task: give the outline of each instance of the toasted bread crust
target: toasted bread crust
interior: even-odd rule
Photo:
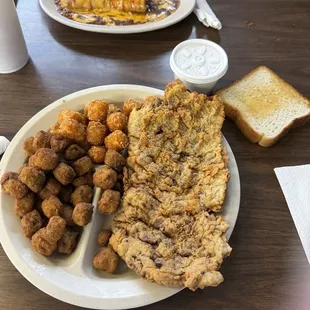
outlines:
[[[269,147],[273,145],[281,138],[287,134],[292,129],[303,125],[309,120],[310,116],[310,114],[295,119],[284,128],[283,129],[280,134],[275,137],[271,138],[270,138],[263,136],[262,135],[262,139],[259,141],[259,145],[265,147]]]
[[[257,143],[262,139],[262,135],[253,129],[243,116],[241,111],[230,105],[222,98],[221,98],[224,103],[225,115],[229,118],[234,121],[243,134],[253,143]]]
[[[304,124],[309,120],[310,116],[310,111],[308,114],[298,118],[296,118],[286,126],[283,129],[277,136],[271,137],[267,137],[262,134],[258,132],[251,126],[243,115],[242,111],[239,110],[235,107],[229,104],[221,95],[225,90],[232,88],[236,85],[241,81],[247,78],[261,69],[266,70],[275,78],[280,81],[284,88],[288,88],[293,89],[296,93],[296,95],[300,96],[301,100],[305,100],[310,108],[310,101],[296,90],[293,86],[288,83],[266,66],[259,66],[251,71],[243,77],[230,85],[226,87],[220,89],[215,92],[215,95],[218,95],[224,103],[225,111],[226,116],[234,121],[243,134],[253,143],[257,143],[261,146],[265,147],[269,147],[276,143],[280,138],[284,136],[292,129],[296,127],[300,126]]]

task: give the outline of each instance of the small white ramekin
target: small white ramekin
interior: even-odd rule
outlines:
[[[186,85],[189,90],[208,94],[214,87],[219,79],[224,76],[228,69],[228,58],[226,52],[217,44],[211,41],[203,39],[194,39],[190,40],[184,41],[175,47],[170,58],[170,66],[176,78],[179,78]]]

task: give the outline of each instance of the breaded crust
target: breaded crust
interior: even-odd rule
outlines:
[[[221,130],[224,119],[224,108],[222,102],[215,96],[211,98],[195,93],[189,93],[181,82],[177,80],[166,87],[165,98],[153,97],[147,98],[142,107],[133,110],[130,115],[128,128],[129,134],[129,155],[124,173],[125,191],[120,210],[115,216],[112,227],[113,234],[110,240],[110,245],[125,261],[128,266],[147,279],[171,287],[187,287],[193,290],[210,286],[218,286],[224,279],[218,270],[224,258],[230,254],[231,249],[226,240],[225,233],[228,229],[228,224],[219,216],[213,213],[221,211],[229,175],[227,166],[228,158],[225,150],[222,146],[222,137]]]

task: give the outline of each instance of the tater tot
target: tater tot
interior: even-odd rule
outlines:
[[[117,255],[112,249],[108,248],[104,248],[94,257],[93,261],[93,265],[95,269],[101,270],[109,273],[113,273],[115,272],[117,268],[119,263],[119,259]]]
[[[52,196],[42,201],[42,208],[44,215],[48,218],[50,218],[54,216],[62,216],[63,212],[63,205],[59,199],[55,196]]]
[[[101,198],[98,203],[98,209],[101,214],[114,214],[117,210],[120,204],[120,192],[109,189],[108,189],[104,191]]]
[[[86,124],[86,120],[84,115],[81,113],[68,109],[63,109],[58,113],[57,122],[60,123],[67,119],[72,119],[82,124]]]
[[[64,163],[59,163],[55,169],[54,168],[53,173],[55,177],[61,184],[66,185],[72,182],[73,179],[75,178],[76,174],[73,168],[70,166]]]
[[[71,229],[67,228],[66,228],[65,232],[59,240],[57,244],[57,250],[59,253],[66,254],[70,254],[75,250],[77,243],[77,238],[79,234],[79,233]]]
[[[64,204],[63,209],[63,216],[62,216],[66,222],[66,225],[69,226],[74,226],[74,223],[72,217],[73,212],[73,208],[72,206],[68,204]]]
[[[120,130],[124,132],[128,131],[127,130],[127,118],[123,113],[119,112],[117,112],[110,114],[107,118],[107,123],[109,130],[113,132],[113,131]]]
[[[11,197],[19,199],[24,197],[28,192],[28,188],[27,187],[23,182],[18,179],[18,174],[14,172],[7,172],[2,175],[0,182],[2,187],[3,192],[4,192],[10,195]]]
[[[88,154],[89,158],[90,157],[93,162],[94,163],[99,164],[104,163],[105,156],[107,151],[105,147],[103,146],[93,146],[89,149]]]
[[[78,187],[74,190],[74,191],[71,196],[71,203],[75,206],[80,203],[84,202],[86,203],[90,203],[92,200],[93,195],[93,191],[92,188],[87,185],[83,185]]]
[[[19,180],[25,184],[29,189],[36,193],[38,193],[43,187],[46,179],[45,175],[43,171],[37,168],[33,167],[28,167],[28,166],[23,168],[19,176]]]
[[[14,204],[14,212],[16,216],[22,217],[33,210],[35,201],[35,197],[34,193],[30,192],[23,196],[25,197],[19,199],[15,199]]]
[[[42,148],[38,150],[37,150],[35,154],[33,155],[34,157],[33,162],[34,166],[42,170],[47,171],[53,170],[57,165],[59,160],[59,158],[57,154],[52,150],[47,148]]]
[[[123,150],[128,146],[129,142],[128,138],[122,131],[118,130],[117,130],[113,132],[106,137],[104,143],[106,148],[108,149],[112,149],[119,152]]]
[[[126,162],[124,157],[119,153],[111,149],[109,149],[106,154],[105,159],[105,164],[110,167],[120,172],[121,171],[122,171],[124,166]]]
[[[34,210],[24,215],[21,220],[21,224],[24,235],[28,238],[31,238],[43,225],[43,223],[42,218],[40,214],[37,210]]]
[[[76,178],[72,181],[72,185],[75,187],[78,187],[83,185],[87,185],[91,187],[93,187],[93,176],[92,172],[89,172],[84,175]]]
[[[85,125],[82,124],[73,119],[64,119],[61,123],[57,123],[51,126],[51,133],[54,135],[60,135],[74,140],[78,142],[81,141],[85,140],[86,134],[86,129]]]
[[[62,136],[56,135],[57,136],[52,136],[50,143],[51,144],[51,148],[54,152],[58,153],[62,153],[71,143],[72,145],[72,140],[68,138]]]
[[[92,121],[105,121],[108,113],[109,108],[109,104],[103,100],[95,100],[91,101],[86,105],[84,109],[84,113],[87,118]]]
[[[33,145],[34,137],[29,137],[26,139],[25,140],[23,144],[23,148],[26,153],[29,157],[33,155],[34,154],[36,150]]]
[[[71,195],[73,191],[73,186],[71,184],[67,184],[69,185],[63,186],[61,188],[58,196],[61,201],[65,203],[69,202],[71,198]]]
[[[128,118],[130,114],[134,108],[139,107],[143,104],[139,101],[131,99],[124,101],[123,111],[124,109],[124,113]]]
[[[41,130],[34,136],[33,145],[33,146],[36,151],[40,149],[41,148],[50,148],[50,141],[52,136],[50,132],[46,132],[42,130]]]
[[[102,145],[104,142],[104,140],[108,134],[109,133],[108,128],[107,126],[99,122],[94,121],[90,121],[87,127],[86,132],[86,138],[88,142],[92,145]]]
[[[85,156],[81,158],[72,163],[72,165],[77,176],[81,176],[93,170],[93,164],[91,160],[88,156]]]
[[[117,180],[117,173],[111,168],[107,166],[104,166],[100,168],[94,173],[93,178],[94,185],[95,185],[105,190],[106,189],[112,189],[115,184]]]
[[[97,242],[100,247],[106,247],[108,245],[110,237],[111,237],[112,233],[110,230],[106,229],[105,229],[101,231],[100,231],[97,237]]]
[[[68,160],[76,160],[82,157],[86,154],[85,150],[78,145],[76,144],[72,144],[65,150],[64,155],[65,159]]]
[[[91,220],[92,215],[93,211],[93,207],[92,204],[88,203],[80,203],[76,205],[73,211],[72,217],[75,224],[79,226],[86,226]]]

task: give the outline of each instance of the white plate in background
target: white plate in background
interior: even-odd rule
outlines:
[[[87,24],[74,21],[63,16],[58,12],[55,5],[54,0],[40,0],[40,4],[45,13],[58,22],[71,27],[86,31],[95,32],[105,33],[120,34],[139,33],[151,31],[168,27],[179,22],[185,18],[193,11],[195,4],[195,0],[180,0],[181,2],[179,8],[173,13],[169,16],[161,20],[147,23],[143,24],[120,26],[95,25],[91,24]]]
[[[123,264],[117,274],[112,275],[95,271],[92,266],[92,259],[99,249],[96,243],[96,237],[102,226],[108,228],[111,218],[100,215],[96,209],[91,222],[85,227],[77,248],[73,254],[64,258],[54,257],[48,258],[40,255],[32,250],[30,240],[23,236],[19,218],[13,214],[13,199],[1,191],[0,196],[0,241],[9,259],[24,277],[34,285],[46,293],[62,301],[82,307],[97,309],[127,309],[147,305],[159,301],[177,293],[180,289],[167,288],[144,280]],[[82,110],[88,101],[96,99],[104,99],[121,107],[123,102],[128,98],[141,99],[151,95],[163,95],[162,90],[136,85],[111,85],[91,88],[74,93],[56,101],[39,112],[26,123],[14,137],[2,159],[0,166],[0,176],[6,171],[16,171],[26,161],[26,156],[22,149],[23,142],[27,137],[35,135],[39,130],[46,130],[55,122],[58,112],[63,108]],[[229,167],[231,177],[228,184],[223,216],[230,226],[226,236],[230,237],[238,215],[240,200],[240,185],[238,169],[233,153],[225,138],[222,142],[227,149],[230,160]],[[95,204],[101,192],[97,189],[93,204]]]

